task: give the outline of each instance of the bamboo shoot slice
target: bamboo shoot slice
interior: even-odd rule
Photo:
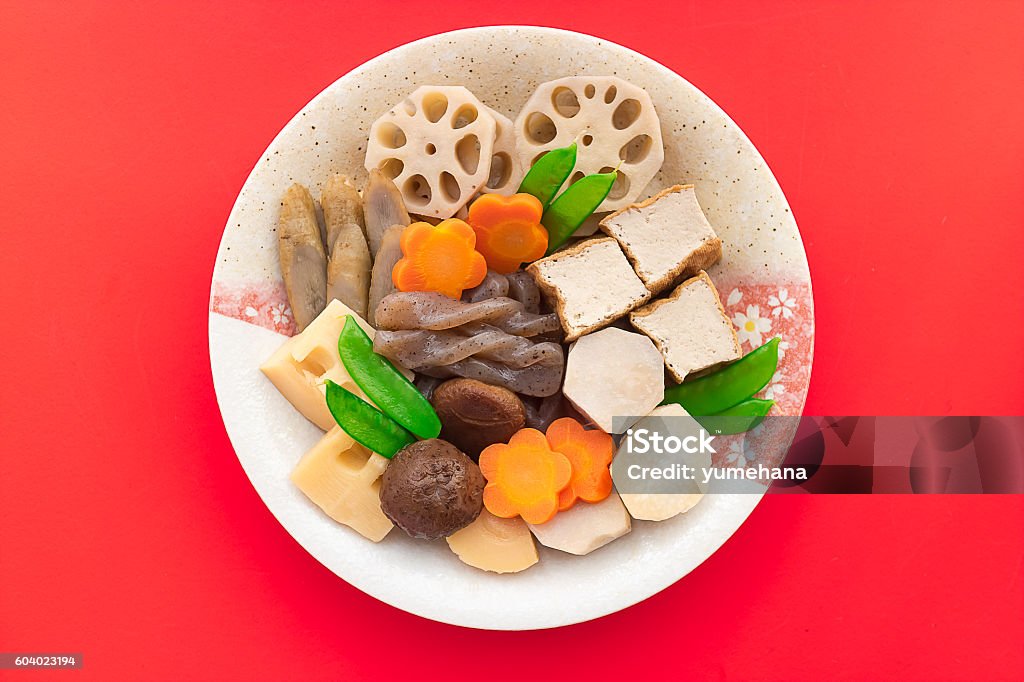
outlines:
[[[339,427],[335,427],[326,434],[302,458],[291,474],[291,480],[306,496],[334,520],[348,526],[370,540],[380,542],[394,526],[381,509],[379,497],[380,479],[389,461],[358,444]]]
[[[450,547],[464,563],[482,570],[498,573],[510,573],[522,571],[537,563],[539,559],[534,541],[526,524],[521,518],[503,519],[495,516],[483,508],[479,517],[471,524],[446,538]]]

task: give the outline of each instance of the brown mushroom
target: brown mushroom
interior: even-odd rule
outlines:
[[[439,439],[430,439],[416,442],[400,450],[391,460],[381,479],[380,499],[382,512],[396,525],[412,537],[422,539],[435,539],[448,536],[472,523],[481,512],[483,491],[485,480],[476,463],[450,443]]]
[[[523,403],[515,393],[505,388],[491,385],[472,379],[456,378],[445,382],[435,389],[432,396],[432,403],[442,423],[441,437],[453,443],[476,461],[483,449],[492,444],[506,442],[525,425],[526,413]]]

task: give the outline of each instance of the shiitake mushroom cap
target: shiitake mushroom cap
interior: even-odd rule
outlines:
[[[514,392],[505,388],[491,385],[472,379],[458,378],[446,381],[434,390],[431,401],[442,423],[441,438],[449,441],[476,461],[483,449],[492,444],[506,442],[519,430],[525,426],[526,410],[522,401]]]
[[[485,480],[476,463],[451,443],[440,439],[428,439],[411,444],[396,453],[383,473],[380,491],[381,510],[393,523],[414,538],[435,539],[448,536],[473,522],[481,512]]]

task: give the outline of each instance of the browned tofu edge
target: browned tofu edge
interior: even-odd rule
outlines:
[[[691,184],[682,185],[678,184],[661,191],[649,198],[629,205],[606,216],[599,222],[599,229],[617,241],[646,287],[655,295],[660,293],[685,276],[690,276],[709,267],[720,260],[722,253],[722,243],[712,227],[713,238],[705,241],[675,268],[664,276],[649,283],[639,271],[639,259],[633,252],[612,230],[609,224],[616,217],[630,210],[646,208],[669,194],[683,191],[695,187]]]
[[[533,278],[545,296],[550,300],[554,301],[554,306],[566,335],[565,342],[571,342],[586,334],[604,327],[627,314],[650,299],[652,293],[648,290],[646,295],[633,302],[620,312],[603,318],[596,323],[585,327],[575,327],[568,324],[566,320],[565,307],[566,301],[558,285],[552,282],[545,277],[543,269],[546,264],[554,263],[563,258],[579,255],[591,247],[602,242],[612,242],[621,250],[618,241],[610,237],[603,237],[583,241],[571,247],[534,262],[527,266],[526,270]],[[638,281],[643,282],[633,271]]]
[[[671,294],[635,310],[630,313],[630,322],[635,328],[649,337],[654,343],[665,360],[666,368],[677,382],[682,382],[686,375],[680,376],[678,370],[669,363],[668,357],[669,350],[664,340],[659,338],[654,330],[645,329],[641,321],[662,306],[678,299],[684,288],[700,280],[706,281],[712,291],[720,315],[729,322],[728,326],[736,355],[742,358],[742,349],[734,326],[729,318],[720,298],[718,291],[713,282],[706,272],[701,270],[697,275],[688,279],[675,288]]]

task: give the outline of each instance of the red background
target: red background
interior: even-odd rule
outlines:
[[[1024,676],[1024,497],[769,497],[721,550],[688,577],[643,604],[595,622],[549,632],[499,633],[462,630],[405,614],[357,592],[309,557],[271,517],[245,478],[225,435],[211,386],[206,339],[208,287],[222,225],[251,166],[280,127],[317,92],[357,64],[396,45],[431,33],[482,23],[543,23],[597,34],[645,53],[683,74],[728,111],[767,158],[794,208],[810,259],[817,312],[817,342],[808,413],[885,414],[1024,414],[1024,134],[1024,5],[1019,2],[767,3],[536,2],[395,3],[3,2],[0,12],[0,176],[3,273],[0,520],[0,650],[82,651],[87,679],[432,679],[448,670],[489,680],[697,675],[724,679],[1017,678]]]

